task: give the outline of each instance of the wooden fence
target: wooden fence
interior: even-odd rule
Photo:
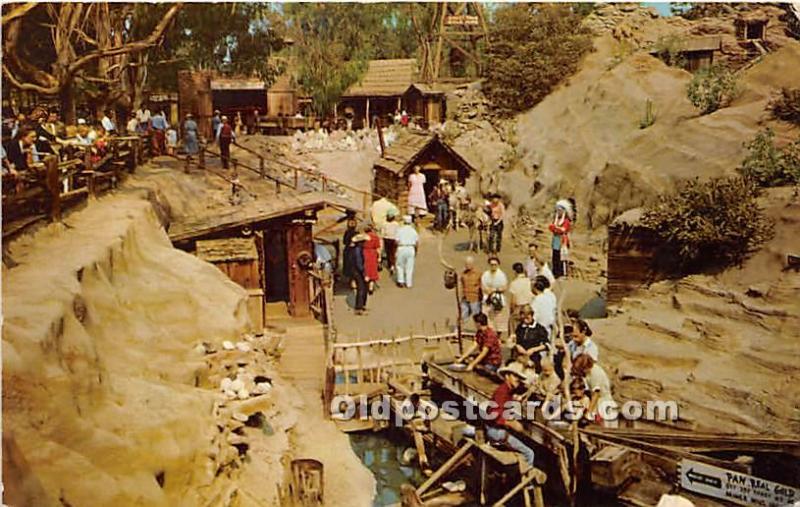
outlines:
[[[69,147],[75,152],[69,159],[61,161],[57,155],[46,156],[43,163],[21,173],[16,180],[4,177],[3,194],[3,237],[10,237],[41,220],[60,221],[65,210],[118,186],[126,174],[132,172],[147,155],[142,137],[133,136],[112,138],[105,155],[98,159],[93,158],[89,147]]]

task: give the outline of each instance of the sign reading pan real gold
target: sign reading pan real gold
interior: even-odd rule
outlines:
[[[795,505],[800,499],[800,490],[787,486],[752,476],[728,470],[692,460],[684,459],[680,461],[680,485],[683,489],[725,500],[740,505],[771,507],[783,507]]]

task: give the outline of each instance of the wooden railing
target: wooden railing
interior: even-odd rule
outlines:
[[[94,198],[102,193],[118,186],[125,174],[134,170],[144,157],[141,138],[137,136],[111,138],[105,155],[98,160],[93,159],[89,147],[65,147],[73,152],[73,156],[61,162],[56,155],[47,156],[42,164],[38,164],[18,175],[16,185],[7,184],[11,179],[5,178],[3,192],[3,236],[7,237],[15,235],[34,223],[44,219],[60,221],[65,210],[78,204],[87,198]]]

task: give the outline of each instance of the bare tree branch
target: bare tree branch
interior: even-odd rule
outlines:
[[[2,25],[5,26],[9,22],[15,19],[23,16],[29,11],[38,5],[38,2],[29,2],[16,7],[7,14],[2,16]]]
[[[168,27],[171,22],[182,8],[183,4],[179,3],[172,6],[150,35],[143,40],[129,43],[118,47],[93,51],[79,58],[69,65],[68,72],[73,73],[84,66],[100,58],[119,55],[129,53],[143,51],[158,44],[159,40]]]
[[[21,90],[32,91],[45,95],[56,95],[60,90],[60,86],[58,85],[46,87],[31,83],[22,83],[12,74],[7,65],[3,62],[2,67],[3,73],[9,80],[13,86]]]

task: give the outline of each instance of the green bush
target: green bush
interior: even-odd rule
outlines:
[[[772,224],[764,214],[757,202],[761,189],[750,180],[738,177],[715,178],[701,183],[697,178],[684,183],[674,192],[660,196],[656,204],[650,207],[643,216],[642,225],[653,232],[664,245],[659,251],[657,261],[661,269],[678,273],[695,272],[714,267],[722,267],[742,261],[772,235]]]
[[[687,95],[691,103],[701,110],[701,114],[708,114],[728,105],[739,91],[737,76],[720,65],[715,65],[698,71],[687,86]]]
[[[782,88],[781,92],[770,101],[769,108],[775,118],[800,125],[800,88]]]
[[[744,177],[753,181],[760,186],[767,187],[800,184],[800,138],[782,149],[775,146],[774,139],[775,135],[771,128],[759,132],[753,140],[746,144],[748,153],[737,171]]]
[[[500,115],[507,116],[533,107],[552,91],[557,85],[576,72],[581,57],[592,48],[591,32],[581,24],[583,18],[577,11],[582,11],[565,4],[555,5],[551,4],[513,3],[498,7],[490,31],[490,45],[487,51],[484,91]]]

